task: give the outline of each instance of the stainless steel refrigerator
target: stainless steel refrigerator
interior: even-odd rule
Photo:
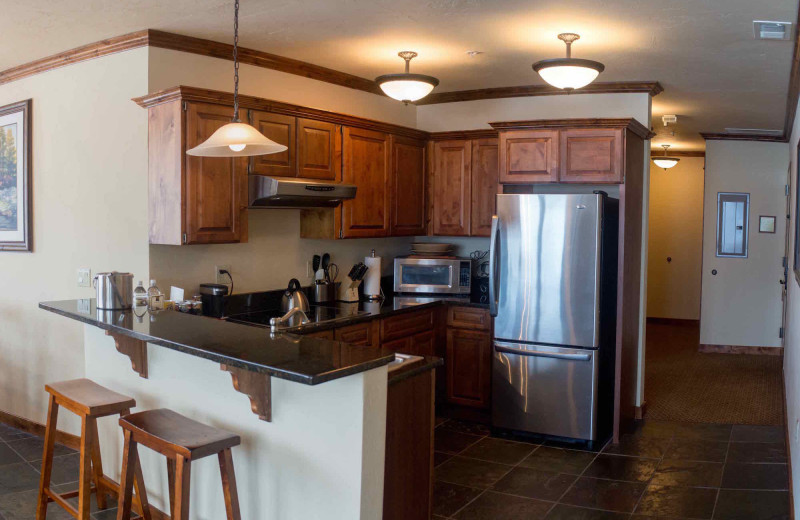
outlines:
[[[617,249],[618,202],[601,191],[587,194],[503,194],[497,196],[497,213],[492,222],[490,262],[490,304],[494,325],[492,389],[492,421],[495,428],[592,441],[604,440],[610,433],[613,411]]]

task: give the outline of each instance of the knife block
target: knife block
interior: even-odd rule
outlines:
[[[359,281],[351,281],[351,283],[344,283],[340,284],[338,292],[338,301],[345,302],[359,302],[360,299],[358,291],[358,288],[361,283],[360,279]]]

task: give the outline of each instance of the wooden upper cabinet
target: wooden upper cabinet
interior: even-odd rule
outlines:
[[[619,128],[611,129],[570,129],[561,131],[560,140],[561,155],[559,177],[560,182],[569,183],[621,183],[624,179],[624,129]]]
[[[472,141],[468,140],[452,140],[450,141],[436,141],[434,145],[432,194],[432,234],[450,236],[468,236],[470,232],[470,220]]]
[[[221,158],[199,157],[186,155],[185,188],[185,244],[204,243],[222,243],[247,241],[247,158]],[[231,108],[221,105],[198,103],[187,103],[186,114],[186,150],[191,149],[206,140],[215,131],[231,121]],[[246,114],[241,110],[240,118],[246,121]]]
[[[498,166],[498,139],[478,139],[472,141],[471,200],[470,236],[490,236],[492,217],[495,213],[495,204],[499,181]]]
[[[296,117],[260,111],[250,111],[250,118],[251,124],[266,137],[275,142],[289,147],[286,151],[273,154],[254,156],[250,158],[250,173],[280,177],[295,177],[297,173],[296,156]]]
[[[364,129],[345,127],[343,131],[343,163],[342,182],[357,185],[356,198],[342,202],[341,211],[342,219],[341,238],[386,237],[389,232],[390,183],[389,138],[388,134]]]
[[[298,165],[297,176],[303,178],[326,180],[334,181],[338,179],[341,161],[340,152],[340,137],[339,126],[332,123],[301,118],[297,118],[297,145]]]
[[[500,132],[499,167],[499,177],[500,183],[535,183],[558,182],[558,130],[518,130]]]
[[[417,236],[426,234],[426,212],[427,204],[425,174],[426,152],[426,146],[424,142],[398,136],[391,136],[391,189],[390,236]]]

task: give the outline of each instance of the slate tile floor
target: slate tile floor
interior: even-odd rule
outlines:
[[[35,518],[43,443],[42,439],[7,426],[0,424],[0,520],[31,520]],[[56,445],[52,477],[52,487],[60,493],[77,489],[77,483],[79,476],[79,454],[66,446]],[[70,520],[74,518],[57,505],[52,503],[48,507],[47,520]],[[98,510],[92,497],[92,520],[107,520],[116,518],[116,509]],[[77,508],[77,497],[72,502]]]
[[[643,423],[633,434],[625,435],[616,446],[609,445],[597,452],[568,448],[553,443],[533,444],[493,438],[484,426],[453,420],[438,420],[435,432],[435,457],[434,518],[462,520],[673,520],[774,520],[789,519],[789,491],[783,426],[763,426],[673,423],[650,421]]]

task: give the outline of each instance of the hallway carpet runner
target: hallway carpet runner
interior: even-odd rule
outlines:
[[[699,353],[699,322],[660,323],[656,321],[647,323],[645,395],[646,407],[645,417],[650,420],[676,421],[702,423],[783,425],[782,357],[765,355],[719,354]]]

